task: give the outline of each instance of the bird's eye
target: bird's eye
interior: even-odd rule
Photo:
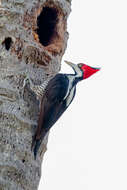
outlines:
[[[79,62],[78,67],[81,68],[82,66],[81,62],[80,64]]]

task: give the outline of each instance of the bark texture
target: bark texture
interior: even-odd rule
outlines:
[[[41,165],[44,154],[46,150],[46,146],[48,138],[48,135],[45,137],[36,160],[34,160],[33,152],[31,152],[31,147],[32,137],[34,134],[36,129],[38,118],[40,102],[43,92],[48,80],[60,70],[60,64],[62,56],[65,52],[68,35],[66,28],[67,19],[70,12],[70,6],[71,2],[68,0],[0,0],[0,190],[37,190],[41,174]]]

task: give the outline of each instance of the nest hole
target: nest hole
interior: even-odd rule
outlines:
[[[25,159],[23,159],[22,162],[25,163]]]
[[[5,38],[5,39],[2,43],[2,45],[4,45],[6,50],[9,50],[12,44],[12,38],[10,37],[9,37]]]
[[[57,9],[48,7],[44,7],[42,11],[38,17],[37,20],[37,32],[39,39],[40,43],[44,46],[48,46],[52,41],[52,40],[56,35],[56,27],[58,20],[58,13]]]

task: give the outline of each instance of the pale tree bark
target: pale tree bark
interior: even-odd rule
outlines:
[[[60,69],[61,59],[65,51],[68,37],[67,28],[66,28],[68,16],[70,12],[71,0],[0,0],[0,190],[37,190],[41,174],[41,165],[44,154],[46,150],[46,146],[48,138],[48,134],[45,138],[40,149],[36,160],[34,160],[33,152],[31,152],[31,147],[32,137],[34,134],[36,129],[38,118],[40,102],[43,92],[48,80],[57,73],[58,73]]]

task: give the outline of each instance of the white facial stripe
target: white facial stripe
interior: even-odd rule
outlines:
[[[70,106],[69,105],[71,102],[74,96],[74,93],[75,87],[73,87],[70,92],[69,96],[67,97],[66,106]]]
[[[79,65],[76,65],[72,63],[71,65],[73,69],[76,73],[77,74],[76,77],[82,77],[83,74],[81,70],[78,66]]]
[[[77,76],[75,77],[82,77],[83,74],[80,68],[78,66],[76,72],[77,72]]]
[[[82,77],[83,73],[82,70],[78,67],[79,66],[71,62],[65,61],[69,66],[71,66],[74,71],[75,73],[76,71],[76,77]]]
[[[74,78],[74,77],[70,75],[71,76],[68,75],[69,84],[68,85],[68,89],[65,97],[63,98],[66,99],[72,87],[73,82]]]

